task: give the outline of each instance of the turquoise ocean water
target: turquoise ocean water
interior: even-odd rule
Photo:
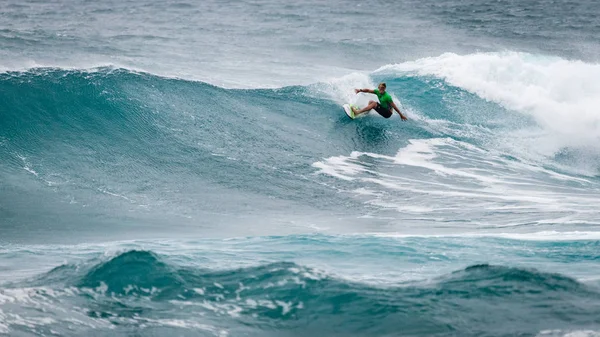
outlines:
[[[0,336],[600,336],[600,38],[600,6],[595,1],[390,1],[384,2],[318,1],[284,2],[267,0],[187,2],[58,0],[46,1],[0,2]],[[409,121],[372,115],[350,121],[340,107],[344,102],[369,100],[367,95],[354,96],[353,88],[375,87],[382,80]]]

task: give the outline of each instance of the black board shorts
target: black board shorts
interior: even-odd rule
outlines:
[[[374,108],[379,114],[385,118],[390,118],[392,115],[391,107],[390,109],[387,109],[383,107],[378,103],[377,102],[377,106]]]

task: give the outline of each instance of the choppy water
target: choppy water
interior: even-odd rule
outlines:
[[[5,1],[0,8],[0,335],[17,336],[167,336],[306,336],[595,336],[600,334],[599,231],[600,116],[599,9],[597,2],[494,1],[413,1],[372,3],[251,1],[186,3],[57,1],[45,3]],[[382,81],[411,121],[372,115],[352,121],[341,111],[341,104],[355,99],[352,88],[373,86]]]

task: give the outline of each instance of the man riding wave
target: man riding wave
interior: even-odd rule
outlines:
[[[379,102],[373,101],[371,100],[367,106],[359,110],[354,107],[351,107],[355,115],[356,116],[372,109],[374,109],[381,115],[386,118],[391,117],[393,113],[392,108],[396,110],[400,116],[402,120],[407,120],[407,117],[401,113],[401,112],[393,101],[392,97],[386,92],[386,84],[382,82],[378,85],[378,89],[373,90],[371,89],[355,89],[355,93],[364,92],[371,93],[377,95]]]

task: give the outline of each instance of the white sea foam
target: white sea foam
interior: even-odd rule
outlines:
[[[515,52],[503,52],[501,53],[480,53],[465,55],[447,53],[440,56],[420,59],[415,61],[385,66],[377,70],[375,74],[392,74],[396,76],[432,76],[443,79],[450,84],[473,93],[484,99],[497,103],[508,109],[520,112],[534,118],[542,129],[542,134],[532,134],[510,135],[521,139],[511,139],[518,143],[528,141],[526,148],[549,157],[566,148],[576,148],[597,157],[600,151],[600,64],[594,64],[567,60],[557,57],[541,56]]]
[[[404,219],[412,221],[410,214],[420,214],[420,220],[432,223],[441,222],[446,226],[454,222],[461,222],[470,227],[507,227],[524,225],[551,225],[555,224],[574,225],[598,224],[597,218],[600,214],[596,206],[600,200],[600,185],[596,180],[562,174],[534,164],[512,160],[498,153],[448,138],[413,139],[394,156],[356,151],[347,156],[330,157],[313,164],[318,173],[349,182],[354,186],[344,191],[369,204],[381,208],[381,219],[387,218],[384,210],[393,210],[401,214],[397,221]],[[373,213],[369,213],[373,218],[378,216]],[[364,190],[374,191],[368,194]]]
[[[540,331],[537,337],[600,337],[600,331],[586,330],[568,331],[556,330],[544,330]]]
[[[364,233],[356,234],[356,236],[369,236],[395,238],[410,238],[414,237],[431,238],[497,238],[526,241],[547,241],[551,242],[564,241],[596,241],[600,240],[600,232],[588,231],[540,231],[538,232],[518,233],[496,232],[489,232],[485,233],[475,232],[469,232],[450,234],[417,234],[395,233]]]

